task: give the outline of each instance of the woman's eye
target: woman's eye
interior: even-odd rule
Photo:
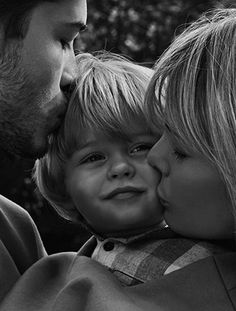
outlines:
[[[173,154],[177,160],[185,160],[183,159],[187,158],[187,154],[184,153],[184,152],[177,149],[174,149]]]
[[[143,152],[147,152],[153,147],[149,144],[142,144],[135,146],[131,151],[131,153]]]
[[[106,159],[105,158],[103,155],[99,154],[92,154],[88,156],[81,161],[82,164],[86,163],[90,163],[102,160]]]

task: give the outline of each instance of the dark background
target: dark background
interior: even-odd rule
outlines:
[[[88,0],[88,30],[81,37],[81,51],[86,51],[90,52],[105,49],[116,53],[120,53],[130,58],[136,62],[144,64],[151,67],[173,39],[175,35],[182,31],[187,24],[198,18],[201,13],[207,10],[217,7],[231,7],[235,6],[234,1],[211,1],[207,0],[201,1],[191,0],[98,0]],[[27,160],[11,159],[7,158],[5,154],[0,154],[0,193],[19,204],[30,213],[37,225],[48,253],[53,253],[61,251],[76,251],[84,242],[89,237],[89,233],[79,226],[70,223],[60,218],[53,209],[40,195],[31,179],[31,172],[34,162]]]

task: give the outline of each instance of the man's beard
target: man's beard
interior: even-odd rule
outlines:
[[[41,114],[40,110],[35,101],[35,95],[37,91],[34,84],[30,80],[25,72],[21,63],[20,50],[21,52],[21,42],[12,44],[9,44],[5,50],[5,54],[0,56],[0,147],[6,152],[13,155],[24,157],[36,157],[33,138],[34,138],[34,130],[37,129],[37,124],[41,126],[37,117]]]

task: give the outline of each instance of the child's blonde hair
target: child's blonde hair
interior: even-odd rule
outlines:
[[[236,208],[236,9],[224,9],[207,13],[178,36],[155,65],[155,73],[148,88],[146,99],[147,112],[152,123],[157,126],[164,123],[175,133],[186,147],[191,147],[205,156],[217,167],[225,183],[227,191],[232,203],[234,215]]]
[[[75,87],[71,96],[66,115],[63,123],[58,132],[54,134],[50,137],[49,149],[47,154],[41,159],[36,161],[34,177],[41,193],[55,208],[62,217],[72,220],[78,215],[78,211],[69,204],[70,200],[66,191],[64,181],[64,168],[66,163],[73,153],[78,149],[83,140],[82,133],[84,128],[91,127],[114,139],[117,137],[124,138],[128,137],[134,122],[145,127],[149,132],[149,128],[144,111],[144,97],[147,86],[154,72],[153,70],[133,63],[125,58],[112,53],[104,52],[100,52],[94,56],[88,53],[77,55],[77,77],[75,83]]]

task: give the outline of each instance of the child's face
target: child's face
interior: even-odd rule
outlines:
[[[157,191],[164,209],[163,214],[168,225],[176,232],[185,236],[208,239],[218,239],[232,237],[234,229],[231,203],[228,199],[225,186],[217,170],[209,160],[192,150],[186,150],[180,143],[177,137],[172,133],[166,131],[161,138],[151,150],[148,156],[149,161],[162,175]]]
[[[157,185],[160,179],[160,174],[153,169],[147,162],[147,153],[156,142],[157,138],[140,130],[130,133],[130,141],[123,139],[109,139],[102,134],[95,132],[87,128],[84,132],[84,143],[81,148],[74,153],[66,165],[66,184],[67,190],[75,206],[95,231],[99,233],[107,233],[144,228],[159,223],[162,218],[162,213],[156,191]]]

